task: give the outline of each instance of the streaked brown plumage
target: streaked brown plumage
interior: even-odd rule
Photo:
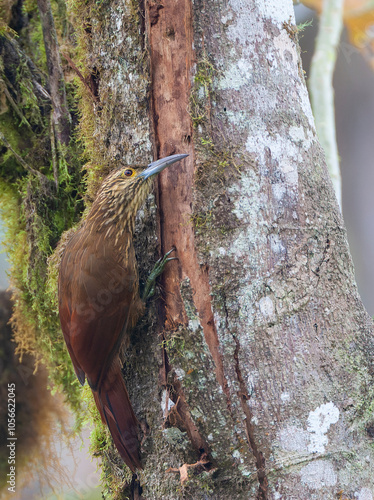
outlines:
[[[121,373],[121,365],[118,354],[121,344],[144,310],[144,304],[139,295],[137,264],[132,240],[136,213],[149,192],[153,176],[176,161],[183,159],[186,155],[175,155],[152,163],[147,167],[125,167],[117,169],[105,179],[86,219],[67,244],[61,262],[58,287],[60,320],[65,340],[77,376],[82,386],[87,378],[102,419],[108,426],[116,446],[125,463],[134,471],[141,466],[137,433],[137,423]]]

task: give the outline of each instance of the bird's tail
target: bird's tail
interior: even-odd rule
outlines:
[[[95,401],[103,422],[107,424],[116,447],[124,461],[134,473],[136,468],[141,469],[142,467],[139,456],[139,442],[137,433],[138,427],[138,422],[133,411],[125,384],[123,380],[119,364],[115,364],[109,372],[104,380],[100,383],[97,391],[93,391]]]

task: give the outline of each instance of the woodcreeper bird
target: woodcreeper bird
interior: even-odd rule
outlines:
[[[103,182],[86,218],[67,244],[62,257],[59,274],[58,288],[60,320],[64,338],[77,376],[82,386],[87,378],[103,422],[107,424],[116,447],[124,461],[133,472],[142,466],[139,456],[138,423],[132,408],[122,375],[119,354],[122,342],[129,339],[129,330],[133,327],[144,310],[144,304],[156,278],[161,273],[170,252],[158,262],[147,283],[145,295],[140,299],[137,265],[133,243],[133,236],[136,213],[150,192],[153,177],[165,168],[187,156],[186,154],[177,154],[152,162],[146,167],[124,166],[113,171]]]

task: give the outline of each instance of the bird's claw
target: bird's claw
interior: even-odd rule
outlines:
[[[177,257],[170,257],[168,256],[177,249],[174,247],[169,251],[161,258],[157,261],[148,278],[145,285],[144,291],[142,297],[143,301],[146,302],[149,298],[153,296],[155,291],[155,282],[157,278],[161,275],[165,267],[168,262],[173,260],[177,260]]]

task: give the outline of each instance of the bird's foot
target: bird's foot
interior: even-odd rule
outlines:
[[[155,284],[157,279],[163,272],[165,267],[168,262],[173,260],[177,260],[177,257],[170,257],[168,256],[177,249],[174,247],[169,251],[161,258],[157,261],[146,282],[144,290],[142,296],[142,300],[145,302],[154,295],[155,289]]]

